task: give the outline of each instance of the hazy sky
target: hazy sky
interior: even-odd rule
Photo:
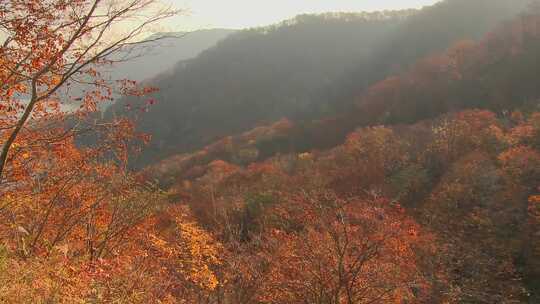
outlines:
[[[236,29],[268,25],[290,18],[303,13],[319,13],[331,11],[370,11],[390,9],[417,8],[435,3],[440,0],[163,0],[166,2],[171,3],[178,8],[186,8],[190,10],[189,15],[176,18],[173,23],[176,30],[181,30],[207,28],[232,28]]]

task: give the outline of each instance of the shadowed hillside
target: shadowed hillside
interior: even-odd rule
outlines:
[[[260,124],[268,123],[286,117],[295,120],[306,118],[316,118],[349,109],[356,94],[368,86],[410,65],[418,59],[432,52],[443,49],[456,40],[467,38],[477,38],[504,19],[511,17],[523,7],[514,1],[510,7],[507,0],[485,1],[473,1],[450,0],[419,11],[349,14],[305,15],[272,27],[248,30],[233,35],[195,59],[180,63],[171,71],[158,77],[151,83],[161,90],[152,97],[158,102],[140,120],[139,129],[154,136],[151,145],[137,162],[140,166],[174,153],[190,151],[225,136],[247,130]],[[130,108],[137,107],[139,100],[122,100],[110,110],[108,115],[120,115],[128,104]]]

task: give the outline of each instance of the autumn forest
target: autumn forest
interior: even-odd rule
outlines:
[[[389,11],[304,14],[274,25],[238,30],[213,29],[188,32],[156,32],[155,28],[184,12],[155,0],[0,0],[0,303],[359,304],[540,304],[540,2],[533,0],[444,0],[426,7]]]

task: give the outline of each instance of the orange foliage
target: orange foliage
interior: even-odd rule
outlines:
[[[398,206],[381,199],[366,202],[358,201],[344,201],[327,194],[317,197],[299,197],[289,209],[301,209],[301,218],[296,218],[296,212],[287,214],[288,220],[299,221],[299,225],[305,227],[300,231],[293,233],[277,229],[271,231],[267,241],[272,248],[266,253],[273,264],[266,283],[259,299],[266,303],[320,303],[370,303],[374,301],[386,303],[421,302],[421,298],[427,293],[428,283],[419,274],[415,260],[419,251],[421,236],[418,225],[404,215],[403,210]]]
[[[534,149],[524,146],[517,146],[519,147],[512,148],[500,154],[498,158],[502,165],[503,169],[509,173],[512,176],[516,178],[522,183],[536,186],[535,183],[540,182],[540,153]]]

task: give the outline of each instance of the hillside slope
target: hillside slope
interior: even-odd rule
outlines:
[[[277,286],[288,291],[276,294],[289,300],[309,295],[309,288],[295,280],[303,274],[288,265],[297,262],[318,275],[317,263],[322,260],[334,267],[333,251],[325,247],[325,233],[330,230],[334,239],[354,242],[356,234],[347,234],[347,227],[325,225],[318,221],[328,213],[335,217],[333,208],[357,208],[367,201],[369,206],[402,206],[420,227],[411,229],[409,236],[419,236],[422,242],[414,243],[416,256],[409,260],[415,274],[422,274],[399,295],[417,303],[537,303],[540,298],[540,245],[538,238],[540,223],[540,93],[537,79],[531,75],[540,68],[540,8],[517,18],[487,35],[479,42],[459,42],[445,51],[422,59],[406,71],[376,84],[358,98],[358,110],[350,115],[351,123],[362,126],[349,134],[344,141],[331,149],[279,153],[269,157],[262,156],[269,146],[282,146],[284,151],[307,136],[296,133],[303,128],[287,120],[223,139],[195,153],[171,158],[145,171],[148,175],[160,179],[168,188],[173,199],[189,206],[201,224],[216,235],[250,272],[235,272],[227,288],[253,293],[253,297],[265,297],[267,291]],[[335,136],[324,132],[342,120],[320,121],[321,126],[308,131],[316,138]],[[339,220],[347,225],[361,222],[354,210],[340,210]],[[398,257],[394,262],[406,277],[410,269],[400,264]],[[400,234],[404,251],[408,250],[410,238]],[[344,262],[343,268],[353,271],[355,263]],[[315,276],[306,275],[303,279],[312,284]],[[378,213],[380,221],[387,220],[389,215]],[[224,266],[234,268],[236,259]],[[315,258],[307,248],[317,250]],[[332,278],[331,272],[324,272],[325,278]],[[276,251],[270,243],[287,252]],[[403,218],[398,221],[400,225],[409,222]]]
[[[156,78],[152,84],[160,90],[152,97],[158,102],[140,117],[140,129],[151,134],[153,138],[152,146],[145,154],[142,163],[146,164],[167,155],[198,148],[221,137],[253,127],[260,123],[270,122],[306,106],[309,102],[310,93],[340,75],[346,67],[356,64],[372,51],[373,46],[400,23],[409,12],[395,12],[384,14],[348,14],[313,16],[302,16],[274,27],[246,30],[232,35],[213,48],[208,50],[195,59],[179,63],[173,70]],[[131,99],[121,101],[109,111],[108,115],[124,113],[125,104],[134,105],[141,101]]]
[[[527,0],[512,1],[512,5],[506,0],[482,0],[474,1],[448,0],[440,4],[417,11],[347,14],[306,15],[273,27],[243,31],[229,37],[221,43],[192,60],[180,64],[171,72],[158,77],[153,84],[161,90],[153,97],[158,103],[140,118],[140,130],[153,135],[152,144],[138,161],[139,166],[151,163],[166,156],[199,148],[220,138],[286,117],[296,121],[316,118],[349,110],[354,95],[368,86],[409,66],[418,59],[436,50],[442,50],[457,39],[478,37],[501,21],[514,15]],[[133,105],[141,101],[124,99],[111,109],[107,115],[123,113],[125,104]],[[327,94],[331,87],[340,92]],[[347,82],[356,90],[347,90]],[[396,55],[396,50],[407,50]]]

